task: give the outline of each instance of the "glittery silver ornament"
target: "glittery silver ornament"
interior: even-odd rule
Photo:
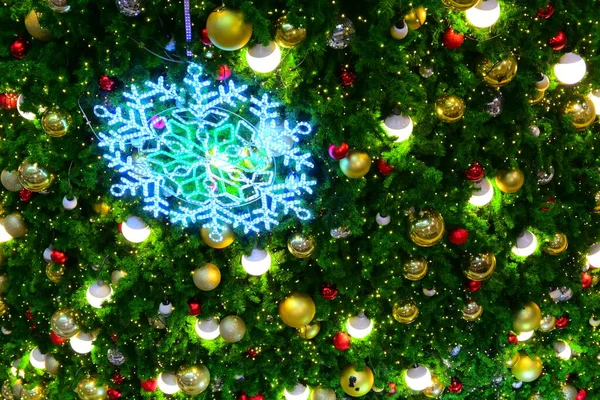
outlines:
[[[110,348],[107,353],[107,357],[110,363],[116,366],[119,366],[123,364],[126,360],[126,358],[122,352],[115,347],[116,348]]]
[[[352,232],[351,231],[348,227],[339,227],[337,228],[331,229],[330,234],[333,238],[337,239],[342,238],[342,239],[351,236]]]
[[[455,357],[456,356],[460,353],[462,347],[460,346],[462,345],[458,345],[454,347],[453,347],[450,352],[451,356]]]
[[[143,0],[115,0],[117,7],[122,14],[129,17],[135,17],[139,15],[142,11],[143,5]]]
[[[355,34],[355,29],[354,25],[351,20],[346,17],[342,17],[338,19],[334,28],[328,35],[328,45],[335,49],[342,49],[347,47],[350,43]]]
[[[565,302],[571,299],[573,295],[573,292],[571,288],[564,286],[563,287],[557,288],[551,288],[549,294],[552,300],[558,303],[563,302]]]
[[[221,391],[223,386],[223,377],[217,377],[213,380],[212,389],[214,391]]]
[[[554,170],[553,166],[549,166],[547,169],[543,170],[539,170],[537,173],[537,178],[538,184],[543,185],[545,185],[551,182],[554,176]]]
[[[503,108],[503,96],[501,93],[497,93],[495,97],[493,98],[491,102],[487,103],[486,104],[486,110],[490,116],[495,117],[499,116],[502,112]]]
[[[71,7],[66,0],[48,0],[47,3],[49,8],[53,11],[59,13],[64,13],[69,11]]]
[[[503,381],[503,377],[501,376],[499,376],[493,379],[493,383],[499,383]]]
[[[419,73],[422,77],[427,79],[427,78],[431,77],[434,73],[433,67],[422,65],[419,68]]]
[[[531,125],[529,128],[529,132],[532,136],[536,137],[539,137],[541,132],[539,127],[536,125]]]

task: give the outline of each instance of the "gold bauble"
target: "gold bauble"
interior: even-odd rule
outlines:
[[[52,182],[54,176],[44,168],[40,166],[36,163],[32,163],[26,159],[21,164],[18,169],[20,183],[25,188],[33,192],[40,192],[46,190]]]
[[[285,324],[293,328],[301,328],[310,324],[310,323],[314,317],[316,310],[315,304],[312,298],[307,294],[299,292],[293,292],[279,303],[279,315]]]
[[[78,320],[78,316],[76,312],[73,308],[61,308],[54,312],[51,318],[51,329],[55,334],[64,339],[69,339],[74,336],[78,334],[80,329],[77,320]]]
[[[192,275],[195,286],[199,289],[203,291],[210,291],[216,288],[219,284],[221,280],[221,274],[219,268],[215,265],[211,263],[208,263],[203,266],[193,271]]]
[[[306,258],[310,256],[314,252],[315,248],[315,242],[313,238],[309,236],[305,236],[299,233],[296,233],[288,238],[287,246],[291,254],[298,258]]]
[[[307,325],[303,327],[297,329],[297,332],[300,337],[306,339],[311,339],[315,337],[319,332],[321,327],[319,322],[318,321],[312,325]]]
[[[285,15],[278,19],[276,26],[275,40],[277,44],[281,47],[286,48],[293,48],[306,39],[306,29],[301,27],[296,27],[287,22],[287,16]]]
[[[533,105],[537,104],[542,101],[545,95],[545,91],[535,90],[532,92],[531,99],[530,97],[529,102],[532,106]]]
[[[560,254],[567,250],[568,246],[568,240],[566,235],[562,233],[558,232],[554,236],[553,238],[543,250],[548,254],[555,256]]]
[[[516,168],[510,168],[512,169],[499,171],[495,177],[496,184],[501,191],[505,193],[514,193],[521,189],[524,183],[524,175],[522,171]]]
[[[465,276],[469,279],[475,281],[482,281],[487,279],[491,276],[495,269],[496,263],[496,259],[494,254],[490,252],[483,252],[485,253],[471,254],[469,257],[467,267],[464,271]]]
[[[340,378],[340,384],[345,393],[352,397],[359,397],[368,393],[374,385],[374,375],[372,371],[368,366],[364,366],[364,369],[357,371],[355,364],[350,364],[343,369]]]
[[[507,368],[511,368],[515,365],[517,364],[520,359],[520,353],[518,352],[513,355],[509,353],[506,354],[504,358],[504,364]]]
[[[8,306],[6,303],[4,298],[2,297],[0,297],[0,317],[4,315],[8,310]]]
[[[519,332],[525,332],[532,331],[538,328],[542,317],[540,307],[535,303],[531,301],[523,306],[513,317],[513,329]]]
[[[43,386],[38,384],[32,388],[28,389],[24,387],[22,388],[21,393],[21,399],[24,400],[41,400],[45,399],[45,393],[44,388]]]
[[[66,111],[58,108],[49,108],[43,115],[41,119],[41,124],[43,129],[45,133],[52,137],[61,137],[65,135],[68,131],[72,123],[72,119],[70,114]]]
[[[443,393],[445,389],[445,386],[442,382],[441,383],[437,377],[433,377],[432,380],[432,385],[428,387],[423,390],[423,394],[427,397],[432,398],[439,398]]]
[[[23,187],[19,180],[18,172],[12,171],[3,170],[0,176],[0,180],[2,184],[7,190],[11,191],[16,192],[20,191]]]
[[[8,281],[8,279],[7,275],[0,275],[0,294],[6,292],[6,288],[5,286]]]
[[[409,29],[414,30],[418,29],[425,23],[427,15],[427,11],[424,7],[420,6],[410,10],[404,17],[405,22],[409,28]]]
[[[347,177],[352,178],[360,178],[364,176],[369,172],[371,165],[371,158],[367,153],[354,150],[351,150],[346,157],[340,160],[340,167],[342,171]]]
[[[27,232],[27,227],[20,214],[18,213],[11,213],[2,220],[2,224],[5,228],[6,232],[14,238],[18,238],[24,236]]]
[[[58,264],[51,262],[49,262],[46,266],[45,271],[48,278],[48,279],[54,283],[59,283],[61,280],[65,272],[66,268],[64,264]]]
[[[564,115],[570,118],[572,126],[578,130],[582,130],[587,128],[594,123],[596,116],[596,112],[594,104],[590,98],[586,96],[578,96],[569,102],[568,101],[564,111]]]
[[[542,318],[539,325],[539,330],[542,332],[548,332],[552,331],[555,327],[556,322],[556,318],[552,315],[546,315],[542,317]]]
[[[244,321],[240,317],[231,315],[222,319],[219,327],[221,336],[226,342],[233,343],[240,341],[244,336],[246,332],[246,326]]]
[[[201,365],[181,366],[176,373],[176,380],[177,384],[183,393],[190,395],[194,395],[202,393],[207,389],[210,382],[210,373],[206,366],[199,364]]]
[[[417,281],[421,279],[426,275],[428,268],[427,260],[423,258],[419,257],[411,258],[404,263],[403,268],[404,277],[412,281]]]
[[[494,62],[488,59],[482,58],[477,62],[477,71],[478,73],[488,85],[495,87],[501,87],[511,82],[516,75],[517,71],[517,59],[512,53],[504,59]]]
[[[473,301],[469,301],[465,306],[462,311],[462,318],[465,320],[470,322],[475,321],[479,319],[483,311],[483,307],[475,302]]]
[[[392,313],[395,320],[401,323],[408,324],[412,323],[417,317],[419,313],[419,311],[416,305],[413,300],[409,299],[405,299],[396,302],[393,306]]]
[[[433,210],[426,209],[419,212],[418,214],[413,212],[409,214],[409,223],[410,227],[409,231],[410,239],[417,245],[423,247],[429,247],[434,245],[442,239],[445,232],[445,226],[443,217],[438,212]]]
[[[40,25],[39,18],[42,15],[34,10],[31,10],[28,14],[25,19],[25,26],[27,31],[36,39],[42,41],[49,41],[53,38],[53,34],[49,30],[45,29]]]
[[[334,390],[329,388],[325,388],[321,386],[317,386],[313,391],[311,396],[311,400],[336,400],[337,398]]]
[[[594,197],[595,202],[594,213],[600,213],[600,190],[598,193],[597,191]]]
[[[58,361],[56,359],[52,354],[46,354],[45,359],[45,371],[52,375],[57,375],[59,371],[60,365]]]
[[[223,5],[213,11],[209,16],[207,20],[206,27],[207,33],[212,43],[217,47],[223,50],[232,51],[237,50],[245,46],[251,38],[253,28],[251,23],[244,21],[244,15],[241,11],[229,9]]]
[[[543,365],[540,358],[535,355],[532,359],[525,353],[521,351],[519,360],[511,369],[513,376],[517,379],[523,382],[531,382],[537,379],[541,374],[543,369]]]
[[[465,11],[475,6],[479,1],[480,0],[443,0],[444,5],[453,9],[453,10],[460,11]]]
[[[109,213],[111,209],[109,205],[105,203],[97,203],[92,206],[92,207],[95,213],[105,216]]]
[[[235,235],[230,226],[226,226],[224,231],[222,233],[222,239],[218,241],[213,240],[211,237],[212,232],[212,228],[208,227],[201,227],[201,236],[204,242],[209,246],[216,249],[221,249],[225,248],[229,246],[233,243],[235,239]]]
[[[98,380],[97,376],[87,376],[80,380],[77,385],[76,392],[80,400],[103,400],[108,398],[107,396],[108,386],[98,386]]]
[[[448,123],[452,123],[460,120],[463,116],[466,110],[466,106],[462,98],[455,95],[445,95],[436,100],[435,105],[435,111],[438,118],[444,122]]]

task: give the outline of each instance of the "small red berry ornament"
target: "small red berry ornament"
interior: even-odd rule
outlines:
[[[590,287],[592,284],[593,279],[592,278],[591,274],[590,274],[586,272],[582,272],[581,275],[582,288],[586,289]]]
[[[482,165],[477,162],[478,161],[473,161],[472,165],[464,171],[467,178],[468,179],[472,181],[477,181],[483,178],[485,173],[485,170]]]
[[[543,8],[539,8],[537,14],[538,18],[546,19],[550,18],[553,14],[555,10],[555,5],[551,2],[550,2]]]
[[[143,381],[141,381],[141,386],[144,391],[149,392],[153,392],[157,389],[158,385],[158,381],[155,377],[154,379],[150,379]]]
[[[59,250],[53,249],[51,252],[50,257],[52,262],[59,264],[63,264],[68,260],[68,256],[63,252]]]
[[[188,315],[195,316],[199,315],[201,312],[201,305],[199,299],[195,297],[190,299],[189,299],[187,303],[189,308]]]
[[[579,389],[575,398],[575,400],[585,400],[587,397],[587,393],[585,389]]]
[[[246,355],[251,358],[254,359],[256,359],[258,356],[258,352],[255,348],[251,347],[249,347],[246,351]]]
[[[341,86],[349,86],[353,84],[356,79],[357,75],[353,66],[349,64],[339,66],[338,70]]]
[[[511,332],[508,337],[508,342],[514,345],[518,344],[519,341],[518,340],[517,335]]]
[[[225,65],[221,65],[220,64],[219,69],[217,80],[222,81],[226,80],[227,79],[231,76],[232,72],[229,66]]]
[[[341,351],[345,351],[349,349],[351,344],[350,335],[346,333],[342,332],[338,332],[333,338],[333,344],[336,349]]]
[[[1,93],[0,96],[0,107],[6,110],[11,110],[16,108],[17,106],[19,94],[15,92],[10,92],[8,93]]]
[[[453,50],[459,48],[463,44],[464,40],[464,34],[455,32],[452,27],[448,27],[442,35],[442,41],[443,45],[449,49]]]
[[[107,392],[109,399],[113,400],[118,399],[122,398],[122,394],[120,390],[118,389],[112,388],[107,391]]]
[[[339,293],[339,292],[335,286],[329,283],[323,283],[321,286],[321,293],[322,297],[326,300],[334,300],[335,298]]]
[[[114,80],[107,76],[108,75],[102,74],[99,78],[98,82],[101,89],[102,90],[107,91],[111,91],[115,88],[116,84]]]
[[[117,370],[112,376],[112,382],[116,384],[121,384],[124,382],[125,378],[126,377],[122,376]]]
[[[382,159],[378,159],[377,162],[377,167],[380,173],[385,176],[388,175],[394,171],[394,168],[387,163],[387,162]]]
[[[449,238],[450,242],[456,245],[461,245],[467,242],[469,233],[466,229],[462,228],[456,228],[451,230],[449,234]]]
[[[29,49],[29,42],[25,39],[21,37],[18,37],[10,46],[10,51],[13,57],[18,58],[16,59],[21,59],[25,57]]]
[[[483,284],[479,281],[468,280],[465,285],[466,290],[470,291],[471,292],[475,292],[479,290]]]
[[[19,193],[21,201],[28,202],[30,201],[32,196],[32,192],[27,189],[24,188],[19,191]]]
[[[449,392],[454,393],[459,393],[461,392],[463,388],[463,384],[462,383],[458,378],[454,377],[452,377],[451,380],[451,385],[448,386],[448,388]]]
[[[565,32],[563,31],[559,31],[554,37],[550,38],[548,42],[552,49],[556,51],[561,50],[566,46],[567,42],[567,36]]]
[[[563,329],[568,325],[569,321],[568,317],[565,315],[562,316],[556,320],[556,325],[555,323],[556,328],[561,329]]]
[[[57,345],[60,345],[64,344],[67,340],[59,336],[54,332],[52,331],[50,334],[50,338],[53,343]]]
[[[204,28],[201,33],[201,41],[204,45],[209,46],[213,45],[212,44],[212,42],[209,37],[207,33],[207,29],[205,28]]]
[[[349,147],[347,143],[343,142],[338,146],[334,144],[330,144],[328,148],[328,152],[330,156],[331,157],[336,160],[340,160],[344,158],[348,155],[349,151]]]

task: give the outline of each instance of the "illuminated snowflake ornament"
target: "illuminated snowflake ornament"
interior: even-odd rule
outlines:
[[[247,86],[237,86],[231,81],[210,89],[211,81],[202,79],[202,66],[190,63],[183,87],[165,84],[161,76],[156,83],[147,81],[145,91],[141,91],[134,85],[124,95],[127,107],[111,110],[103,106],[95,106],[94,113],[106,122],[107,131],[99,134],[99,145],[104,151],[109,167],[114,167],[121,173],[120,182],[111,186],[111,193],[117,197],[142,194],[145,208],[155,216],[166,215],[174,222],[184,225],[199,223],[210,230],[212,240],[219,241],[228,225],[243,228],[245,233],[269,229],[278,224],[280,216],[292,213],[302,220],[310,218],[311,214],[300,198],[305,193],[311,194],[316,181],[308,178],[306,171],[313,168],[309,153],[302,152],[297,146],[301,136],[309,135],[313,129],[307,122],[300,122],[293,126],[287,121],[281,120],[277,110],[279,104],[271,101],[266,94],[260,99],[243,96]],[[245,106],[249,103],[249,114]]]

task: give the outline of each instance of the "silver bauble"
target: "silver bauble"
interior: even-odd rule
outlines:
[[[129,17],[135,17],[139,15],[142,11],[143,7],[143,0],[115,0],[117,7],[122,14]]]
[[[355,29],[354,25],[351,20],[345,17],[342,17],[337,20],[335,27],[332,30],[328,35],[328,40],[327,42],[329,46],[335,49],[342,49],[347,47],[350,43],[355,34]]]
[[[554,176],[554,169],[552,165],[550,165],[547,169],[541,170],[538,171],[536,175],[537,177],[538,184],[543,185],[545,185],[551,182]]]

